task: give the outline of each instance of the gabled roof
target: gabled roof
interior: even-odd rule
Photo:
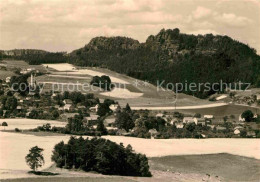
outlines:
[[[68,99],[64,99],[63,103],[64,102],[66,104],[72,104],[73,103],[72,100]]]

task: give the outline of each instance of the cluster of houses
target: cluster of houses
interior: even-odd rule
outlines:
[[[192,123],[193,123],[196,125],[207,126],[211,128],[212,130],[214,129],[217,131],[223,131],[228,129],[222,124],[224,124],[224,120],[215,118],[214,115],[205,115],[201,117],[190,117],[192,116],[183,117],[183,119],[178,118],[171,115],[163,114],[164,113],[159,113],[155,116],[161,118],[172,125],[175,125],[177,129],[181,129],[185,127],[185,125]],[[240,136],[241,131],[245,129],[244,124],[245,126],[245,119],[240,116],[242,115],[239,116],[239,120],[238,122],[234,121],[232,123],[234,127],[233,130],[234,135]],[[256,137],[256,135],[254,131],[247,131],[247,136],[252,137]],[[153,129],[148,132],[152,135],[154,135],[158,132],[157,131]],[[257,116],[257,114],[255,114],[254,117],[255,119]],[[206,137],[205,134],[204,137]]]

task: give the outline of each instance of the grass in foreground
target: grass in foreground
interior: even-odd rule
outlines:
[[[174,172],[187,173],[193,173],[208,174],[212,176],[218,176],[224,178],[225,181],[260,181],[260,160],[255,159],[251,158],[222,153],[222,154],[193,155],[177,156],[168,156],[164,157],[150,158],[150,164],[151,170],[157,170]]]
[[[36,180],[34,181],[40,182],[76,182],[134,182],[134,181],[129,179],[118,177],[105,177],[107,178],[99,177],[50,177],[46,178],[42,177],[40,177]],[[35,178],[24,178],[20,179],[12,179],[2,180],[2,182],[30,182],[35,180],[33,179]]]
[[[33,174],[41,176],[52,176],[59,175],[59,173],[46,172],[40,171],[30,171],[27,173],[32,174]]]

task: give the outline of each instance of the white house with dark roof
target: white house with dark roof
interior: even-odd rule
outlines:
[[[178,128],[179,129],[184,127],[184,124],[182,123],[175,123],[176,128]]]
[[[94,107],[90,107],[89,110],[93,112],[97,112],[98,110],[99,105],[97,103]]]
[[[72,104],[66,104],[63,106],[63,110],[66,110],[71,111],[73,108]]]
[[[197,124],[197,120],[193,117],[184,117],[183,119],[183,123],[188,124],[189,123],[193,123]]]
[[[65,105],[68,104],[73,104],[72,100],[68,99],[64,99],[63,102]]]
[[[212,115],[204,115],[204,119],[213,119],[215,117]]]
[[[119,105],[117,104],[112,104],[108,107],[114,112],[118,109]]]

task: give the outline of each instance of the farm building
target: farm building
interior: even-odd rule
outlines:
[[[108,107],[114,112],[116,111],[121,107],[117,104],[112,104]]]
[[[175,123],[176,128],[183,128],[184,126],[184,124],[182,123]]]
[[[63,103],[66,104],[73,104],[73,102],[69,99],[64,99]]]
[[[187,123],[185,124],[189,123],[193,123],[197,124],[195,119],[192,117],[184,117],[183,119],[183,123]]]
[[[63,108],[65,110],[71,111],[73,108],[74,107],[70,104],[65,104]]]
[[[204,119],[213,119],[215,117],[212,115],[204,115]]]
[[[236,135],[240,134],[240,130],[239,129],[235,129],[234,132],[235,136]]]
[[[95,114],[98,110],[99,105],[97,103],[94,107],[90,107],[89,109],[91,112],[95,112]]]

